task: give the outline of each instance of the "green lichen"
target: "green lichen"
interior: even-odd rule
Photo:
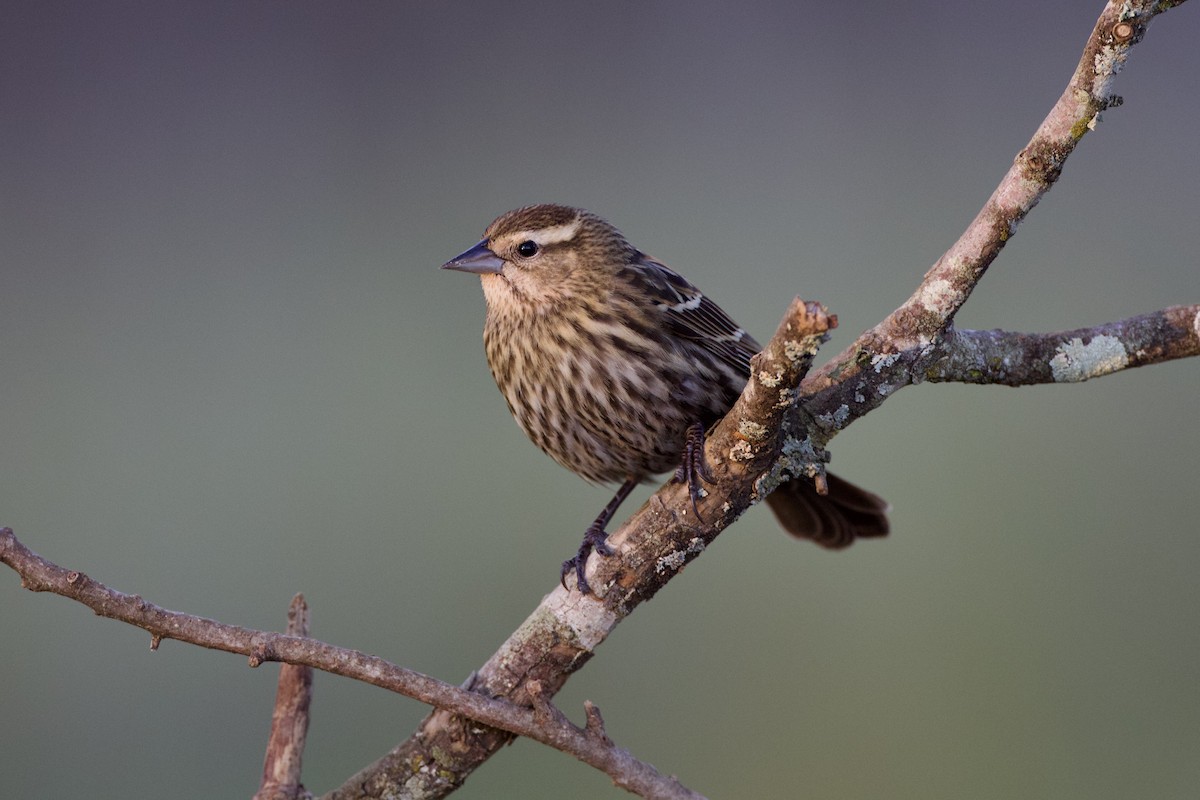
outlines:
[[[1080,140],[1091,128],[1093,117],[1088,117],[1090,118],[1077,120],[1071,129],[1070,135],[1074,141]]]
[[[455,759],[453,755],[436,746],[433,746],[430,752],[435,762],[440,766],[444,768],[446,764],[451,764],[455,763]]]

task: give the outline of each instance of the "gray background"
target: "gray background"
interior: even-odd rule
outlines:
[[[278,629],[293,591],[309,596],[316,634],[457,683],[535,606],[608,494],[565,472],[527,442],[509,417],[483,362],[479,282],[437,270],[505,209],[540,200],[585,205],[613,221],[638,245],[681,270],[763,339],[795,293],[827,303],[842,319],[829,355],[897,305],[971,218],[1064,86],[1101,3],[998,3],[376,3],[7,3],[0,35],[0,377],[0,519],[41,554],[162,605],[245,625]],[[765,511],[753,510],[681,578],[621,627],[559,699],[577,720],[585,697],[599,703],[618,742],[712,797],[1195,798],[1200,778],[1200,610],[1196,416],[1200,363],[1191,361],[1133,371],[1078,386],[1020,389],[926,386],[906,390],[833,442],[834,468],[893,501],[894,536],[835,555],[786,539]],[[148,636],[56,597],[24,593],[8,572],[0,578],[0,794],[9,797],[248,797],[257,782],[277,669],[171,642],[151,655]],[[1116,86],[1128,102],[1104,115],[959,317],[961,326],[1058,331],[1200,300],[1196,266],[1198,10],[1187,5],[1155,23]],[[320,675],[305,772],[310,788],[326,791],[409,733],[426,709],[375,689]],[[602,776],[561,754],[518,741],[473,776],[460,798],[624,797]]]

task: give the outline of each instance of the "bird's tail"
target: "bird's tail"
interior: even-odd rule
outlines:
[[[890,507],[881,497],[858,487],[832,474],[827,474],[829,492],[825,495],[818,494],[811,480],[804,478],[793,479],[780,486],[765,499],[785,530],[793,536],[809,539],[826,548],[839,549],[847,547],[858,538],[872,538],[886,536],[890,530],[886,514]]]

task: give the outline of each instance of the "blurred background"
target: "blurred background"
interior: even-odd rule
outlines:
[[[950,4],[661,3],[7,3],[0,43],[0,454],[0,521],[43,556],[161,605],[248,626],[280,629],[293,592],[307,594],[317,638],[367,651],[459,683],[534,609],[610,491],[588,485],[536,451],[511,420],[484,363],[479,281],[437,270],[506,209],[545,200],[585,206],[613,221],[634,243],[685,273],[757,336],[768,337],[793,294],[825,302],[842,320],[827,357],[898,305],[971,219],[1066,84],[1103,3],[1018,1]],[[1131,371],[1081,385],[1016,389],[926,385],[906,390],[833,441],[834,469],[893,502],[893,536],[836,555],[787,539],[766,511],[754,509],[665,591],[621,626],[557,700],[578,721],[584,698],[600,705],[616,742],[711,797],[1195,798],[1200,779],[1200,542],[1196,493],[1200,360]],[[249,797],[258,781],[278,668],[169,641],[151,654],[149,636],[55,596],[30,594],[5,570],[0,577],[0,796]],[[1187,5],[1155,22],[1116,85],[1126,104],[1105,114],[958,317],[962,327],[1060,331],[1200,300],[1195,227],[1200,198],[1198,10]],[[309,789],[326,792],[407,736],[427,711],[417,702],[320,674],[304,772]],[[561,754],[521,740],[484,765],[457,798],[623,798],[605,777]]]

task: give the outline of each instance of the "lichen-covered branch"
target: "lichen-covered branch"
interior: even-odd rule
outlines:
[[[1077,382],[1123,370],[1180,358],[1200,356],[1200,305],[1172,307],[1153,313],[1083,329],[1053,333],[1023,333],[998,330],[975,331],[950,329],[920,378],[932,382],[958,382],[1015,386],[1049,383]]]
[[[314,668],[369,683],[444,708],[511,734],[522,735],[566,752],[610,775],[614,783],[642,797],[664,800],[703,800],[702,796],[685,788],[673,777],[664,775],[617,746],[605,735],[597,708],[588,704],[586,727],[577,727],[549,705],[549,695],[538,683],[526,684],[526,692],[536,693],[536,707],[523,707],[473,691],[456,687],[359,651],[336,647],[304,636],[247,629],[158,607],[137,596],[118,592],[77,571],[69,570],[44,559],[24,546],[9,528],[0,528],[0,560],[21,576],[22,586],[36,592],[47,591],[78,601],[102,616],[140,627],[151,634],[154,649],[166,638],[249,656],[252,668],[271,660]],[[298,781],[309,695],[303,686],[280,686],[263,783],[256,797],[278,800],[307,796]],[[426,761],[411,764],[417,775],[439,784],[445,775],[442,764],[431,755]],[[298,670],[288,680],[306,680]],[[289,729],[279,732],[277,722]],[[467,728],[481,729],[474,721]],[[300,614],[293,606],[293,618]]]
[[[764,493],[759,481],[777,474],[781,462],[789,472],[820,471],[819,463],[810,465],[785,419],[795,408],[795,388],[811,365],[815,352],[837,321],[818,305],[796,299],[763,352],[753,358],[753,374],[745,391],[726,417],[709,433],[705,454],[716,482],[697,505],[703,519],[697,520],[685,485],[668,483],[606,540],[615,551],[614,556],[590,558],[587,576],[595,594],[586,595],[557,586],[473,677],[472,689],[525,707],[553,696],[573,673],[582,667],[618,623],[668,582]],[[328,800],[395,797],[441,798],[461,784],[472,772],[511,738],[505,731],[486,728],[441,707],[430,714],[411,737],[330,794]]]
[[[1149,24],[1158,14],[1182,3],[1169,0],[1113,1],[1106,5],[1086,43],[1080,61],[1060,97],[967,229],[930,269],[912,295],[902,305],[826,365],[810,374],[801,388],[802,402],[823,428],[826,441],[862,415],[875,408],[898,389],[921,380],[956,314],[1007,242],[1015,235],[1019,224],[1057,180],[1066,160],[1086,133],[1096,127],[1102,111],[1121,103],[1112,92],[1113,79],[1125,64],[1132,47],[1143,39]]]

